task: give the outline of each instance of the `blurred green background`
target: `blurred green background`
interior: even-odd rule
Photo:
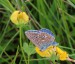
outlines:
[[[25,47],[26,47],[26,45],[27,45],[28,48],[31,47],[30,45],[32,45],[32,49],[35,49],[34,46],[32,45],[32,43],[29,43],[29,40],[26,38],[25,33],[24,33],[26,30],[30,30],[31,29],[32,30],[32,29],[41,29],[41,28],[47,28],[47,29],[50,29],[54,34],[56,39],[55,39],[57,43],[58,41],[59,45],[61,45],[59,46],[61,49],[63,49],[69,53],[69,56],[72,58],[75,59],[75,0],[0,0],[0,64],[27,64],[26,62],[28,62],[29,64],[50,64],[50,61],[48,60],[46,58],[44,59],[40,57],[38,54],[34,54],[35,52],[32,53],[32,54],[30,54],[30,56],[27,56],[28,54],[27,54],[28,52],[31,53],[29,52],[30,51],[30,49],[27,50],[27,51],[23,51],[21,52],[22,49],[21,50],[19,45],[19,29],[10,21],[10,15],[11,15],[11,13],[13,13],[13,11],[15,11],[15,10],[21,10],[21,11],[24,11],[27,12],[28,15],[29,15],[30,18],[30,22],[24,26],[22,31],[22,44],[23,44],[23,48],[27,49]],[[69,62],[69,61],[59,61],[57,62],[58,64],[73,64],[72,62]],[[25,44],[25,43],[29,43],[29,47],[28,47],[28,44]],[[24,61],[24,60],[26,60]],[[29,51],[28,51],[29,50]],[[27,53],[26,52],[27,52]]]

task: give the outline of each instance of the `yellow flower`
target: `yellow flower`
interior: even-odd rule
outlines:
[[[69,57],[67,52],[62,50],[58,47],[56,47],[56,52],[59,56],[59,59],[63,61],[63,60],[67,60],[68,56]]]
[[[17,25],[21,24],[25,24],[28,23],[29,19],[29,17],[25,12],[15,11],[14,11],[10,17],[11,21],[15,24]]]
[[[52,55],[53,47],[54,46],[49,46],[45,51],[41,51],[38,47],[35,48],[36,52],[42,57],[50,57]]]
[[[38,54],[42,57],[50,57],[54,52],[58,55],[56,56],[59,56],[59,60],[64,61],[62,60],[67,60],[68,56],[67,52],[62,50],[58,47],[54,46],[56,47],[50,46],[46,49],[47,50],[41,51],[37,46],[35,49]]]

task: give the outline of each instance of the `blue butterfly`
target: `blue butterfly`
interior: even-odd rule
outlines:
[[[36,30],[29,30],[25,32],[25,33],[28,38],[29,40],[30,38],[30,40],[35,46],[39,47],[41,51],[47,50],[46,49],[46,48],[52,45],[52,46],[56,46],[57,44],[58,43],[54,41],[55,39],[54,35],[49,29],[43,28],[44,29]]]

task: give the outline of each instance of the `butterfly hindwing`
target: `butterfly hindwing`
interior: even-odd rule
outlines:
[[[52,35],[54,38],[54,35],[49,29],[43,28],[39,30],[46,33],[49,33],[47,34]]]

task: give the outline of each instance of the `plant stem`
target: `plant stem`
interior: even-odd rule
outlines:
[[[28,64],[29,64],[29,61],[30,55],[28,55]]]
[[[20,31],[19,35],[20,33],[20,45],[21,51],[23,55],[25,62],[27,64],[26,57],[24,54],[22,44],[22,27],[20,25],[19,29]]]
[[[54,62],[53,60],[53,64],[56,64],[55,60]]]

